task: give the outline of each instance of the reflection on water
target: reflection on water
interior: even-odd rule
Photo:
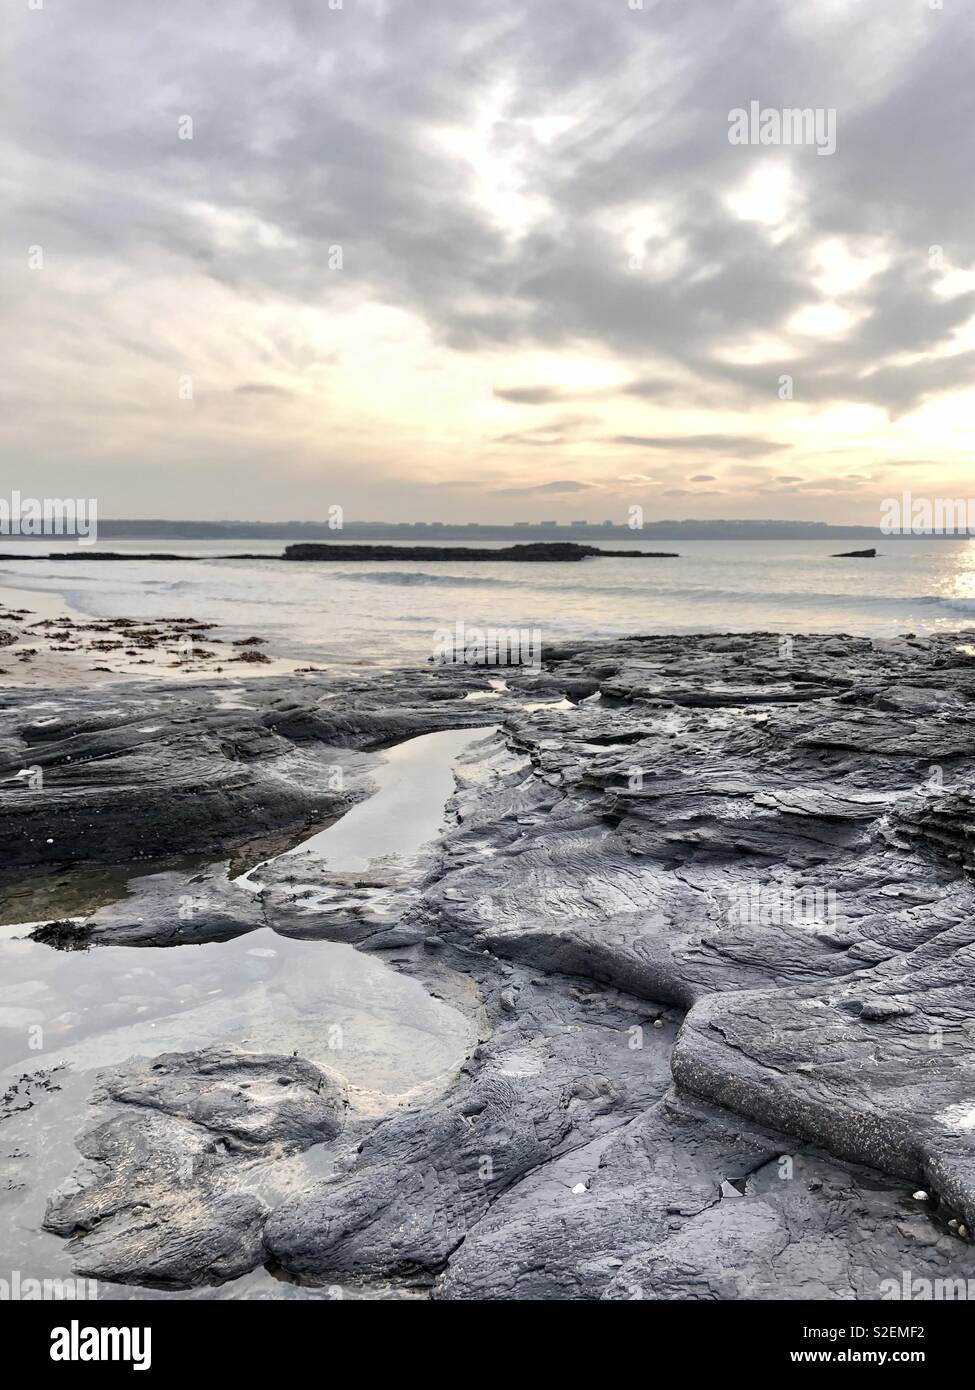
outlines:
[[[86,951],[57,952],[28,938],[28,924],[0,926],[0,1097],[8,1093],[0,1108],[0,1278],[8,1266],[34,1278],[69,1277],[71,1263],[64,1243],[40,1229],[46,1199],[78,1162],[73,1137],[85,1121],[96,1072],[130,1058],[230,1044],[252,1052],[297,1053],[340,1079],[347,1089],[353,1117],[379,1116],[412,1099],[434,1095],[447,1086],[475,1042],[475,1029],[466,1017],[426,991],[419,982],[344,944],[291,939],[264,927],[226,942],[168,948],[98,946]],[[377,793],[301,847],[338,869],[359,867],[377,855],[412,855],[440,829],[458,752],[486,732],[471,729],[420,736],[388,751],[376,773]],[[287,1165],[254,1176],[271,1188],[289,1182],[291,1171],[324,1171],[332,1160],[321,1146]],[[301,1293],[260,1271],[218,1296],[290,1297]]]
[[[476,1039],[467,1020],[412,979],[345,945],[290,940],[265,928],[226,943],[178,948],[97,947],[87,952],[57,953],[6,927],[0,933],[0,1092],[12,1094],[0,1108],[0,1277],[17,1268],[25,1278],[71,1277],[70,1255],[64,1241],[40,1229],[47,1198],[69,1175],[79,1161],[73,1138],[90,1118],[89,1099],[98,1070],[132,1057],[232,1044],[253,1052],[299,1053],[341,1079],[347,1085],[352,1115],[378,1116],[413,1098],[434,1095],[448,1085]],[[238,1284],[214,1292],[217,1297],[295,1297],[302,1292],[258,1270]],[[295,1172],[326,1171],[330,1160],[312,1150],[292,1161]],[[285,1191],[290,1170],[268,1171],[269,1186]],[[145,1290],[110,1290],[110,1296],[145,1296]],[[19,1079],[49,1072],[45,1085]]]
[[[941,594],[956,606],[956,611],[963,615],[966,609],[970,611],[970,616],[975,620],[975,543],[969,542],[964,544],[952,545],[945,550],[946,568]]]
[[[490,732],[483,728],[441,731],[412,738],[383,752],[384,762],[369,775],[377,788],[375,795],[354,805],[343,817],[288,851],[289,855],[312,855],[334,872],[354,872],[368,868],[371,860],[392,856],[411,857],[437,836],[443,821],[444,805],[454,788],[453,765],[457,755]],[[259,888],[260,865],[236,881]]]
[[[28,939],[19,927],[0,930],[0,1077],[65,1063],[75,1070],[94,1071],[132,1057],[232,1043],[250,1051],[295,1052],[341,1077],[353,1090],[353,1102],[365,1108],[386,1108],[403,1095],[443,1080],[466,1054],[468,1023],[452,1009],[429,996],[419,983],[342,944],[291,940],[265,928],[224,943],[168,948],[96,947],[86,952],[57,952]]]

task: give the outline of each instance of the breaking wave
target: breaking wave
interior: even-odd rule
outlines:
[[[408,587],[446,586],[453,587],[486,587],[497,588],[526,587],[520,581],[483,577],[474,577],[392,571],[381,571],[373,573],[348,574],[344,573],[330,574],[330,578],[339,578],[348,582]]]
[[[383,570],[369,573],[330,573],[329,579],[337,578],[349,583],[410,588],[424,587],[502,589],[517,589],[528,592],[568,594],[573,591],[588,596],[625,596],[632,599],[644,596],[649,599],[667,598],[691,602],[741,604],[787,604],[802,608],[827,606],[841,608],[903,608],[940,605],[961,612],[975,612],[975,598],[954,598],[938,595],[911,595],[820,592],[814,591],[790,592],[775,588],[738,590],[707,587],[674,587],[658,582],[666,576],[655,570],[650,583],[641,584],[638,574],[630,584],[604,584],[581,582],[592,571],[582,571],[577,575],[567,575],[558,583],[546,582],[540,574],[538,579],[509,579],[492,576],[468,576]],[[544,573],[545,565],[537,567]]]

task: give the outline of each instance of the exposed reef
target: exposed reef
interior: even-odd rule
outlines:
[[[253,1268],[262,1258],[261,1229],[269,1207],[246,1183],[267,1159],[282,1158],[339,1135],[344,1119],[342,1098],[331,1080],[309,1063],[294,1058],[248,1054],[216,1049],[192,1054],[165,1054],[150,1062],[135,1062],[102,1076],[92,1104],[107,1111],[93,1120],[77,1141],[85,1162],[49,1203],[45,1225],[72,1240],[75,1267],[96,1278],[187,1287],[207,1280],[232,1278]]]
[[[53,835],[74,846],[75,859],[107,862],[116,841],[225,852],[258,832],[295,830],[367,795],[374,749],[419,732],[481,724],[499,726],[461,756],[445,833],[415,859],[344,874],[297,854],[265,866],[257,898],[215,867],[196,883],[205,908],[183,925],[177,906],[193,879],[177,869],[141,881],[133,898],[84,922],[86,944],[180,944],[268,926],[282,934],[347,942],[373,951],[476,1018],[480,1041],[440,1097],[337,1128],[342,1099],[295,1058],[289,1110],[271,1100],[282,1060],[222,1054],[216,1079],[207,1053],[133,1064],[103,1077],[76,1190],[53,1198],[47,1226],[76,1240],[78,1271],[130,1282],[187,1286],[266,1263],[300,1280],[354,1285],[394,1277],[445,1299],[877,1298],[904,1277],[975,1278],[975,1101],[971,1081],[975,1052],[975,831],[975,660],[961,633],[913,640],[758,635],[644,638],[548,648],[539,674],[506,669],[507,689],[490,691],[481,672],[454,668],[380,674],[369,680],[250,681],[244,708],[228,711],[204,688],[77,696],[46,718],[9,700],[0,724],[8,767],[34,762],[51,770],[42,790],[6,783],[5,861],[26,864]],[[165,1185],[180,1152],[195,1156],[191,1182]],[[253,1066],[259,1094],[252,1113],[235,1069]],[[168,800],[197,797],[208,815],[172,814]],[[330,1158],[324,1169],[294,1165],[309,1144]],[[166,1185],[159,1221],[134,1216]],[[339,762],[347,769],[340,796],[323,771]]]
[[[417,546],[334,543],[300,543],[285,547],[283,559],[298,561],[423,561],[550,562],[579,561],[589,558],[680,558],[675,552],[615,551],[572,542],[533,542],[491,549],[463,546]]]

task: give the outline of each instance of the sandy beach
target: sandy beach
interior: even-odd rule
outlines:
[[[216,625],[200,619],[179,618],[156,620],[125,618],[94,619],[72,608],[60,595],[5,586],[0,589],[0,688],[88,688],[117,683],[164,679],[174,682],[198,681],[202,676],[230,680],[244,676],[289,674],[302,668],[296,661],[275,656],[266,637],[232,638],[221,634]]]

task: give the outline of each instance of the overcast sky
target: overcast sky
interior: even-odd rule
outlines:
[[[731,0],[569,0],[259,0],[6,0],[2,156],[4,335],[10,349],[1,387],[5,490],[36,496],[95,496],[105,516],[320,518],[336,503],[350,519],[623,519],[633,503],[658,517],[791,517],[877,523],[880,498],[902,491],[968,495],[975,438],[975,79],[975,9],[964,0]],[[835,108],[835,154],[804,146],[729,144],[729,113],[757,101],[764,108]]]

